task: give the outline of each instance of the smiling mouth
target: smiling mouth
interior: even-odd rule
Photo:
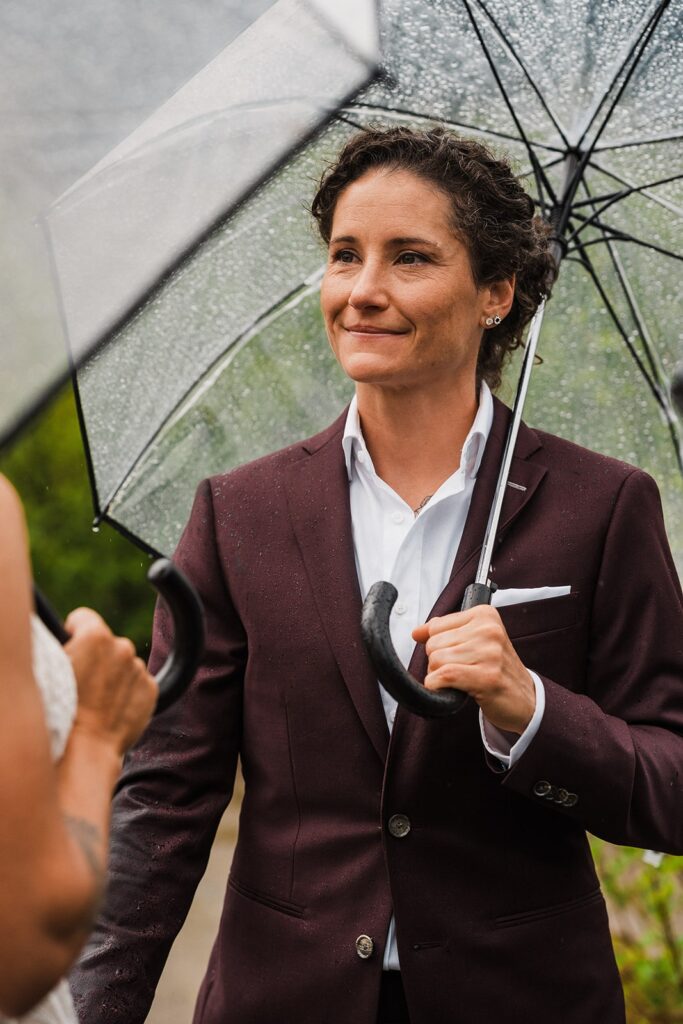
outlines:
[[[351,334],[374,335],[388,335],[399,336],[408,332],[404,330],[396,330],[388,328],[367,325],[357,324],[358,325],[345,326],[344,330]]]

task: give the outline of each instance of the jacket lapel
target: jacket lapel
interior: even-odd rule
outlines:
[[[511,414],[509,409],[494,397],[494,419],[478,473],[466,522],[449,581],[439,596],[428,617],[440,616],[459,610],[466,587],[474,581],[502,459]],[[498,543],[531,499],[547,472],[543,466],[526,460],[542,446],[535,432],[522,423],[517,438],[497,533]],[[427,659],[423,645],[416,645],[408,670],[418,679],[423,679],[427,668]]]
[[[362,723],[382,761],[387,757],[389,734],[373,669],[364,648],[360,631],[361,596],[356,572],[351,525],[348,480],[341,442],[346,412],[329,429],[302,445],[302,457],[288,466],[286,480],[290,516],[325,634]],[[446,614],[459,609],[466,586],[474,580],[503,452],[511,411],[494,398],[494,420],[476,480],[468,516],[448,584],[437,599],[429,617]],[[498,533],[499,542],[533,496],[546,473],[545,467],[526,460],[542,446],[534,431],[521,424],[508,480],[517,486],[507,486]],[[427,661],[423,645],[417,645],[408,670],[419,680],[425,677]]]
[[[389,736],[376,679],[362,641],[360,622],[362,603],[356,569],[352,536],[348,480],[341,441],[346,413],[326,431],[303,445],[302,458],[289,465],[286,475],[286,486],[291,520],[305,566],[323,628],[360,719],[382,761],[386,758]]]

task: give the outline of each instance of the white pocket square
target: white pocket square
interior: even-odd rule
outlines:
[[[569,595],[571,591],[571,585],[564,586],[550,586],[531,588],[517,588],[499,589],[494,592],[492,598],[492,606],[498,608],[522,603],[526,603]]]

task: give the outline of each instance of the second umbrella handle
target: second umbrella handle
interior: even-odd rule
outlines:
[[[164,664],[156,675],[159,691],[155,714],[169,707],[185,690],[193,678],[204,650],[204,617],[200,598],[187,578],[169,559],[162,558],[155,561],[149,569],[147,578],[169,607],[173,620],[174,644]],[[42,621],[63,646],[71,637],[59,616],[41,592],[34,585],[34,595],[36,610]]]
[[[371,587],[364,602],[361,615],[361,629],[364,642],[380,683],[397,702],[408,710],[423,717],[447,717],[456,714],[468,700],[468,695],[452,688],[435,691],[428,690],[406,670],[398,657],[391,639],[390,628],[390,615],[398,595],[397,589],[390,583],[381,581]],[[484,584],[474,583],[467,587],[461,607],[462,611],[481,604],[490,604],[493,588]]]

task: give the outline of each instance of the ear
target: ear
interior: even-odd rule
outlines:
[[[510,278],[492,282],[484,287],[482,316],[487,317],[499,316],[502,321],[510,311],[514,298],[516,279],[515,274]]]

